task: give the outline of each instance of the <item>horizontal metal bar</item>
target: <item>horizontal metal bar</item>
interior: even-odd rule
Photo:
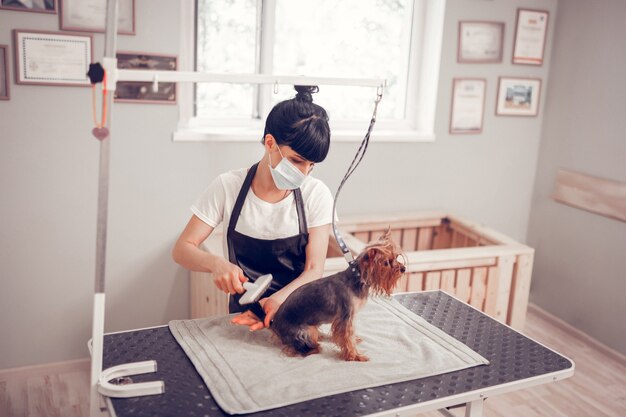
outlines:
[[[386,86],[386,79],[362,78],[315,77],[303,76],[260,74],[238,74],[208,73],[188,71],[172,71],[138,70],[117,69],[115,80],[120,81],[155,82],[212,82],[242,84],[271,84],[294,85],[338,85],[351,86],[374,87]]]

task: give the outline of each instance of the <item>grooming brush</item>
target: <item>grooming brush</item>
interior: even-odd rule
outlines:
[[[249,305],[249,310],[253,312],[260,320],[264,320],[265,316],[265,313],[258,301],[265,292],[272,282],[273,277],[270,273],[259,277],[256,281],[243,283],[243,286],[246,292],[239,300],[240,305]]]
[[[243,286],[246,291],[242,296],[239,301],[240,305],[244,305],[253,303],[259,300],[271,284],[273,277],[270,273],[259,277],[253,282],[244,282]]]

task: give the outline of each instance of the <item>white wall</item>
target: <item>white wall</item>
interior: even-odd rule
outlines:
[[[0,191],[3,198],[0,208],[0,331],[0,368],[87,357],[86,341],[90,336],[94,264],[98,150],[98,142],[91,137],[91,96],[88,88],[23,86],[11,85],[11,101],[0,103]],[[498,75],[541,77],[544,82],[542,104],[548,84],[549,59],[542,67],[510,65],[516,7],[521,6],[550,10],[551,21],[546,54],[550,57],[557,0],[447,0],[436,124],[437,141],[430,143],[371,144],[367,156],[342,193],[339,214],[444,208],[495,228],[519,240],[525,239],[543,118],[495,117],[494,112]],[[177,123],[177,110],[174,106],[116,104],[113,109],[107,286],[106,331],[114,331],[163,324],[172,319],[188,317],[188,273],[173,263],[168,252],[190,215],[188,207],[213,177],[228,169],[249,165],[260,158],[262,149],[259,143],[172,143],[170,136]],[[179,42],[178,2],[162,0],[137,0],[137,36],[119,36],[118,49],[177,54]],[[503,20],[506,24],[504,63],[472,66],[456,64],[457,20]],[[478,76],[487,78],[486,116],[482,135],[448,135],[452,77]],[[57,16],[18,12],[0,11],[0,43],[11,44],[11,28],[58,30]],[[315,171],[334,191],[359,144],[333,143],[328,159]],[[103,53],[103,36],[95,35],[96,59]]]
[[[528,235],[529,245],[536,247],[536,254],[531,299],[539,305],[615,349],[626,354],[626,328],[623,321],[626,316],[626,223],[556,203],[550,198],[557,170],[563,168],[626,183],[626,84],[624,80],[626,64],[626,3],[622,0],[569,0],[560,2],[555,35],[555,49],[553,54],[544,126]]]

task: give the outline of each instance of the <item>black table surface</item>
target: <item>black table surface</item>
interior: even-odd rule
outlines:
[[[574,366],[571,361],[441,291],[400,294],[394,296],[400,303],[446,333],[462,342],[489,360],[490,364],[420,379],[338,394],[248,415],[274,417],[361,416],[417,404],[450,396],[497,386],[570,369]],[[165,394],[112,400],[116,417],[145,416],[183,416],[216,417],[229,415],[221,410],[191,362],[173,337],[167,326],[104,335],[103,369],[125,363],[156,359],[158,368],[156,373],[132,376],[133,382],[160,380],[165,382]]]

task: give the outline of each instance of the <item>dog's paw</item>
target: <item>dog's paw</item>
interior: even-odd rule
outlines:
[[[365,362],[369,361],[369,358],[365,355],[355,352],[344,356],[344,360],[349,361]]]

